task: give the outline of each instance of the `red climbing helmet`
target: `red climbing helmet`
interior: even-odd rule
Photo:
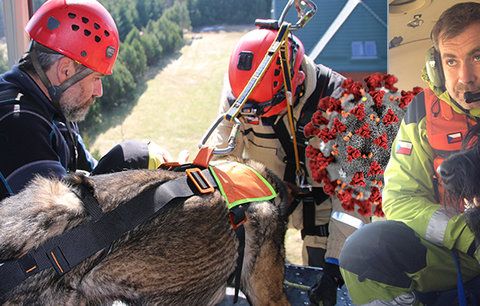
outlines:
[[[27,24],[25,29],[32,39],[40,44],[68,57],[97,72],[108,75],[111,74],[118,54],[119,44],[119,37],[117,28],[113,19],[109,12],[96,0],[49,0],[37,10]]]
[[[264,29],[256,29],[249,32],[242,37],[231,54],[229,68],[229,80],[233,95],[238,97],[263,59],[277,35],[278,30]],[[279,114],[286,106],[285,96],[283,92],[283,85],[284,81],[280,61],[278,52],[274,57],[272,63],[248,98],[251,102],[259,104],[271,102],[265,109],[261,116],[268,117]],[[301,64],[305,53],[303,45],[299,39],[292,34],[288,40],[289,44],[288,53],[289,51],[290,66],[293,72],[292,76],[292,92],[295,94],[297,88],[303,80],[298,77]]]

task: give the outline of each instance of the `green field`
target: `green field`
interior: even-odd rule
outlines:
[[[147,77],[146,88],[129,114],[121,122],[98,135],[90,147],[93,151],[97,150],[102,154],[106,153],[110,148],[120,141],[127,139],[149,139],[166,148],[174,155],[183,149],[188,149],[193,156],[197,150],[197,145],[205,131],[216,117],[223,80],[228,66],[229,55],[237,40],[247,31],[247,27],[229,27],[223,31],[199,33],[190,33],[186,35],[188,43],[175,55],[168,59],[164,59],[164,68],[159,71],[157,67],[152,68]]]
[[[98,151],[102,155],[120,141],[128,139],[149,139],[166,148],[175,156],[182,150],[187,149],[190,153],[190,158],[194,157],[197,151],[197,145],[203,135],[217,115],[221,90],[227,70],[230,53],[241,36],[252,27],[227,27],[223,30],[213,32],[191,33],[186,34],[187,43],[178,54],[166,59],[160,65],[164,68],[152,67],[146,77],[146,87],[129,114],[125,116],[123,120],[111,120],[119,123],[94,136],[90,148],[92,152]],[[287,235],[287,259],[293,263],[301,264],[301,254],[299,233],[295,230],[288,230]]]

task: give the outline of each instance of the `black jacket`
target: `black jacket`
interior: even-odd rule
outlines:
[[[72,124],[72,136],[67,130],[65,117],[53,106],[51,102],[29,75],[15,65],[11,70],[0,76],[0,199],[18,192],[36,175],[62,177],[69,171],[80,169],[90,171],[94,168],[96,161],[86,149],[80,136],[76,124]]]

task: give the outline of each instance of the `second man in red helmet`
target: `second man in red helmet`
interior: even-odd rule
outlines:
[[[297,37],[291,34],[288,40],[288,56],[291,72],[293,103],[293,113],[300,163],[306,176],[306,183],[313,187],[302,191],[295,200],[298,205],[292,214],[291,223],[295,228],[300,229],[303,241],[303,261],[305,265],[323,267],[325,273],[311,294],[312,301],[318,303],[322,301],[324,305],[334,305],[336,301],[337,287],[342,285],[343,281],[338,269],[338,256],[345,240],[356,228],[329,217],[335,211],[337,215],[345,214],[338,200],[333,200],[324,193],[320,185],[312,180],[307,166],[308,161],[305,155],[305,148],[311,140],[306,139],[303,133],[304,126],[311,120],[312,114],[316,111],[319,100],[326,96],[340,96],[342,92],[341,85],[345,78],[336,72],[322,65],[318,65],[305,55],[303,44]],[[240,118],[241,124],[240,129],[241,135],[237,139],[233,153],[238,156],[259,161],[263,163],[290,184],[298,184],[294,146],[287,116],[287,104],[280,58],[278,53],[251,94],[241,112]],[[240,94],[262,61],[277,35],[277,31],[269,29],[255,29],[242,37],[232,52],[228,72],[228,86],[224,90],[219,112],[224,114]],[[230,122],[222,121],[212,138],[215,145],[220,148],[226,146],[232,127]],[[356,215],[365,223],[370,220]]]

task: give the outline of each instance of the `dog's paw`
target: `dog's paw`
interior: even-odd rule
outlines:
[[[474,234],[477,241],[480,241],[480,207],[476,206],[472,206],[465,210],[464,215],[466,220],[467,226],[471,229]]]

